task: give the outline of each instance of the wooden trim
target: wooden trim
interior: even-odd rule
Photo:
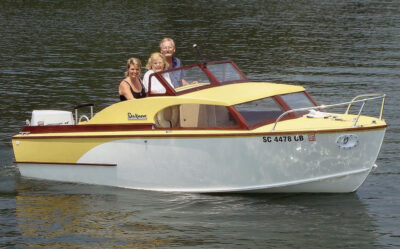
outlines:
[[[364,131],[385,129],[388,125],[380,125],[382,126],[368,127],[353,127],[338,129],[320,130],[286,131],[263,132],[257,133],[253,133],[249,132],[245,133],[236,133],[214,134],[175,134],[167,133],[169,131],[174,131],[171,129],[167,129],[165,134],[152,134],[130,135],[98,135],[90,136],[92,135],[66,136],[32,136],[26,135],[17,137],[15,136],[12,137],[13,140],[34,139],[49,139],[72,138],[83,138],[87,139],[94,138],[140,138],[144,139],[157,138],[163,138],[167,139],[176,137],[177,138],[202,138],[225,137],[242,137],[265,136],[276,136],[288,134],[315,134],[334,133],[345,132]]]
[[[174,90],[173,89],[168,83],[165,78],[160,74],[165,73],[165,71],[159,71],[161,72],[156,72],[152,73],[149,77],[149,88],[148,97],[155,96],[172,96],[176,95]],[[153,77],[155,77],[162,85],[166,90],[166,93],[158,94],[153,94],[151,93],[152,87],[151,88],[152,84],[151,79]]]
[[[277,96],[273,96],[273,97],[279,104],[284,109],[283,112],[291,110],[291,109],[286,103],[280,95],[275,95]],[[289,113],[287,116],[291,118],[295,118],[297,117],[295,113]]]
[[[230,61],[233,66],[240,74],[244,80],[248,81],[247,77],[236,64],[236,63],[233,62],[235,61]]]
[[[155,130],[162,130],[171,131],[190,130],[205,130],[214,131],[219,130],[217,131],[226,130],[238,131],[242,131],[245,130],[238,125],[237,126],[215,127],[208,126],[196,127],[181,127],[171,128],[155,127],[154,131]]]
[[[40,133],[52,133],[87,132],[97,132],[120,131],[130,131],[147,130],[151,130],[153,124],[148,123],[146,124],[103,124],[81,125],[57,125],[51,126],[53,125],[45,126],[27,126],[23,127],[22,132],[27,133],[35,134]]]
[[[235,63],[231,60],[222,60],[224,61],[219,61],[205,62],[205,64],[202,62],[184,66],[178,68],[174,68],[157,72],[152,73],[149,77],[149,88],[151,91],[151,82],[150,77],[156,77],[164,87],[166,89],[166,93],[162,94],[153,94],[150,92],[148,93],[148,97],[157,96],[177,96],[196,91],[212,87],[229,84],[234,83],[240,83],[249,82],[246,76]],[[199,87],[191,88],[181,91],[175,91],[166,81],[162,76],[163,73],[168,73],[181,70],[184,70],[195,67],[200,68],[204,73],[209,78],[210,84],[203,86]],[[224,63],[230,63],[242,78],[241,80],[237,80],[220,82],[214,75],[206,66],[211,65],[223,64]]]
[[[310,94],[306,91],[304,91],[304,92],[311,102],[316,106],[318,106],[318,104]]]
[[[45,164],[64,165],[81,166],[117,166],[117,164],[101,163],[74,163],[56,162],[41,162],[23,161],[14,161],[14,163],[21,164]]]
[[[218,80],[214,75],[215,74],[211,73],[207,66],[205,64],[201,64],[199,65],[200,67],[203,71],[209,78],[210,82],[211,85],[216,86],[222,85],[221,84]]]
[[[238,122],[239,128],[243,130],[244,129],[249,130],[249,127],[247,122],[244,118],[234,106],[228,106],[227,108],[230,113],[236,120]]]

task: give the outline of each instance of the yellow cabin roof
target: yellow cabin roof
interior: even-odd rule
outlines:
[[[178,96],[173,96],[151,97],[120,102],[106,108],[95,115],[87,124],[139,123],[153,123],[155,114],[160,110],[169,106],[181,104],[199,104],[220,105],[229,106],[276,95],[296,92],[305,91],[304,87],[291,85],[260,82],[243,83],[224,85],[205,89],[192,92]],[[139,117],[132,119],[128,119],[129,114],[132,117]]]
[[[223,103],[221,104],[228,106],[241,103],[263,98],[277,95],[290,93],[304,91],[306,90],[303,87],[294,85],[280,84],[263,82],[251,82],[247,83],[243,83],[224,85],[193,92],[183,95],[180,97],[188,98],[192,98],[198,100]]]

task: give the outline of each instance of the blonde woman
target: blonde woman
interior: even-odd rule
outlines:
[[[164,55],[158,52],[154,52],[156,53],[152,53],[145,67],[149,70],[145,73],[143,80],[143,84],[147,93],[149,90],[149,85],[150,75],[155,72],[159,72],[165,70],[169,67],[169,65]],[[166,93],[166,89],[156,77],[152,77],[151,80],[151,93],[156,93],[161,94]],[[168,73],[163,74],[164,78],[173,89],[173,87],[170,77]]]
[[[122,101],[134,99],[142,98],[146,97],[146,92],[141,79],[140,80],[141,69],[142,65],[140,60],[137,58],[129,58],[126,64],[127,70],[125,73],[126,78],[121,81],[119,87],[119,92],[120,100]]]

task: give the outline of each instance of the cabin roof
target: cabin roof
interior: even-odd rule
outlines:
[[[104,109],[95,115],[87,124],[93,124],[106,123],[110,124],[115,123],[144,123],[153,122],[154,115],[160,110],[166,107],[181,104],[201,104],[230,106],[276,95],[305,91],[304,87],[291,85],[260,82],[250,82],[246,83],[241,83],[217,86],[196,91],[176,96],[149,97],[140,99],[135,99],[127,101],[119,102]],[[126,117],[137,114],[147,116],[144,119],[130,120]]]
[[[209,103],[210,104],[214,103],[215,104],[219,103],[223,105],[229,106],[254,100],[273,96],[278,95],[291,93],[295,92],[306,91],[303,87],[294,85],[280,84],[264,82],[249,82],[247,83],[242,83],[223,85],[192,92],[179,96],[179,98],[189,98],[194,100],[203,102],[205,104]]]

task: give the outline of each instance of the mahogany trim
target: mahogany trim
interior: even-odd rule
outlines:
[[[244,80],[248,81],[247,77],[236,64],[237,63],[235,63],[232,61],[230,61],[233,66],[240,74]]]
[[[203,62],[170,69],[152,73],[149,77],[149,88],[151,91],[151,78],[156,77],[160,82],[166,90],[166,93],[160,94],[156,94],[149,92],[147,96],[149,97],[156,96],[177,96],[191,92],[213,87],[229,84],[238,83],[249,82],[246,76],[235,63],[231,60],[222,60],[224,61]],[[199,67],[208,78],[210,82],[210,84],[204,86],[192,88],[180,91],[175,91],[175,89],[170,86],[162,76],[163,73],[168,73],[181,70],[189,69],[189,68]],[[228,63],[232,65],[232,66],[237,72],[242,78],[239,80],[226,81],[220,82],[208,68],[208,65],[225,64],[223,63]]]
[[[120,131],[130,131],[147,130],[151,130],[153,124],[149,123],[143,124],[103,124],[81,125],[60,125],[38,126],[27,126],[23,127],[22,132],[27,133],[35,134],[40,133],[56,133],[79,132],[97,132]]]
[[[247,121],[245,119],[234,106],[229,106],[227,108],[231,115],[235,118],[238,123],[240,129],[245,129],[249,130],[249,127]]]
[[[175,127],[169,128],[159,127],[155,127],[154,131],[155,130],[165,130],[170,131],[189,130],[209,130],[211,131],[216,130],[220,131],[221,130],[227,130],[242,131],[243,129],[238,125],[236,126],[230,126],[222,127],[224,126],[218,127],[205,126],[201,127]]]
[[[176,95],[174,90],[173,89],[163,76],[161,74],[165,72],[163,71],[159,72],[156,72],[152,73],[149,77],[149,88],[148,97],[155,96],[172,96]],[[158,94],[153,94],[151,93],[152,87],[151,88],[152,84],[151,79],[153,77],[155,77],[162,85],[166,90],[166,93]]]
[[[207,76],[208,77],[210,81],[210,85],[217,86],[222,84],[219,81],[209,69],[208,70],[207,63],[203,63],[199,65],[199,66]]]
[[[284,113],[286,111],[292,110],[291,109],[286,103],[280,95],[276,95],[272,97],[278,102],[281,107],[283,107],[284,111],[283,109]],[[289,113],[287,116],[291,118],[295,118],[297,117],[295,113]]]
[[[270,132],[250,133],[252,132],[244,133],[236,133],[214,134],[175,134],[167,133],[169,131],[174,131],[166,128],[166,134],[155,134],[121,135],[96,135],[92,136],[90,135],[82,136],[84,135],[70,136],[29,136],[29,135],[17,137],[15,136],[12,137],[13,140],[32,139],[48,139],[71,138],[141,138],[145,139],[150,138],[175,138],[173,137],[181,138],[214,137],[242,137],[265,136],[277,136],[286,134],[313,134],[336,133],[341,132],[377,130],[385,129],[388,125],[380,125],[382,126],[368,127],[352,127],[339,129],[319,130],[290,131],[278,131]]]
[[[25,161],[14,161],[14,163],[21,164],[44,164],[49,165],[47,164],[64,165],[82,166],[111,166],[113,167],[118,165],[114,163],[109,164],[111,163],[75,163],[57,162],[43,162]]]
[[[310,94],[306,91],[304,91],[305,94],[309,99],[315,106],[318,106],[318,104]]]

